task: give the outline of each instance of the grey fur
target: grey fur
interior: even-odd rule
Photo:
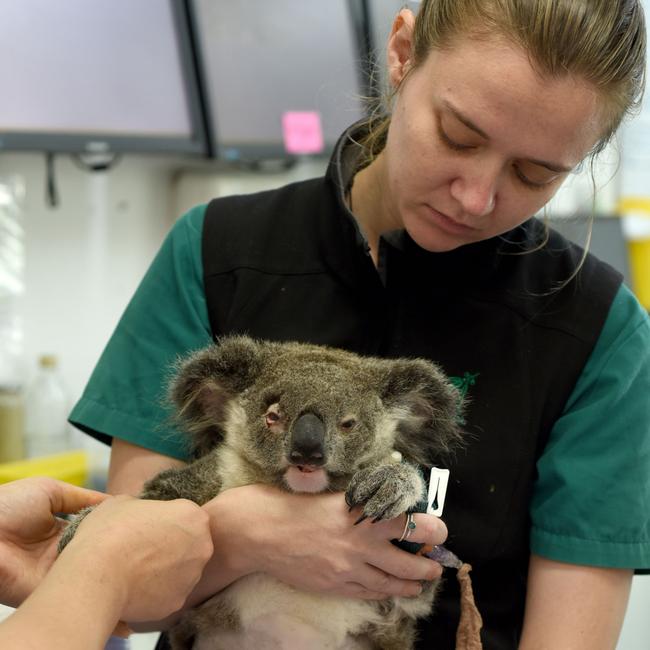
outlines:
[[[436,365],[426,360],[366,358],[343,350],[305,344],[257,341],[243,336],[230,336],[179,361],[168,392],[182,428],[191,435],[196,461],[183,468],[164,471],[145,484],[141,497],[166,500],[184,497],[203,504],[227,488],[259,482],[292,489],[287,470],[308,481],[314,468],[328,477],[324,489],[345,491],[348,505],[362,507],[362,518],[389,519],[405,513],[424,497],[424,482],[415,465],[430,465],[459,444],[462,437],[458,425],[461,396]],[[315,609],[338,606],[363,610],[345,632],[345,643],[359,643],[359,647],[408,650],[414,643],[415,618],[427,614],[432,606],[436,585],[431,585],[416,599],[393,598],[379,603],[302,594],[261,573],[236,582],[199,607],[186,613],[171,635],[174,650],[194,648],[228,648],[243,630],[236,593],[247,579],[275,590],[290,590],[303,604],[313,598]],[[327,619],[315,612],[316,625],[327,625]],[[75,523],[67,530],[64,545],[74,533]],[[400,451],[405,461],[396,463],[395,452]]]

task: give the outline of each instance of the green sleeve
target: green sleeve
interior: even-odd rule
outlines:
[[[120,320],[91,376],[82,396],[70,414],[70,422],[82,430],[105,442],[115,437],[172,457],[186,459],[188,455],[187,444],[171,424],[171,412],[165,404],[165,392],[171,366],[178,356],[207,345],[212,341],[203,286],[201,242],[205,206],[198,206],[179,219],[168,235]]]
[[[596,346],[567,404],[565,411],[552,430],[549,442],[538,463],[538,476],[531,504],[531,549],[533,553],[555,560],[587,565],[644,570],[650,568],[650,326],[648,315],[624,285],[618,292]]]

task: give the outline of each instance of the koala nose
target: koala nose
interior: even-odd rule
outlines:
[[[290,457],[291,464],[300,465],[323,465],[325,461],[324,445],[325,431],[325,426],[323,422],[319,417],[312,413],[305,413],[298,418],[295,423],[292,431]]]

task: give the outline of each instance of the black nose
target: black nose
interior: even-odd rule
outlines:
[[[324,443],[325,435],[325,426],[322,420],[317,416],[312,413],[305,413],[298,418],[293,427],[291,441],[290,460],[293,464],[300,465],[322,465],[325,461]]]

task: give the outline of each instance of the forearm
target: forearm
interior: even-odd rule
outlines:
[[[566,650],[613,650],[616,646],[625,614],[632,580],[632,570],[608,569],[567,564],[532,556],[531,560],[525,618],[520,650],[555,650],[559,648]]]
[[[173,467],[183,467],[186,463],[170,457],[163,455],[116,438],[112,444],[107,486],[108,492],[112,494],[130,494],[135,496],[139,494],[145,482],[160,472]]]
[[[10,617],[0,625],[0,647],[40,650],[47,647],[51,650],[90,650],[103,648],[119,619],[126,594],[113,574],[115,570],[92,556],[88,562],[80,562],[71,555],[66,558],[63,554],[53,566],[40,585]]]

